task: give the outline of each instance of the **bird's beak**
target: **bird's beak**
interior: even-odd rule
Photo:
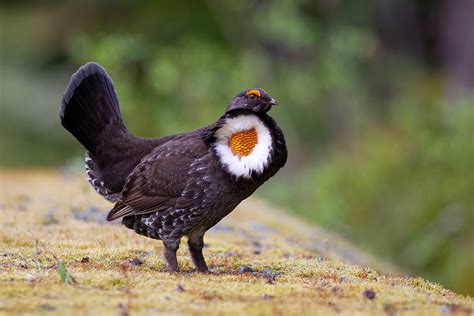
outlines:
[[[272,108],[272,106],[278,105],[278,103],[275,99],[271,98],[272,99],[262,104],[259,109],[260,111],[267,112]]]

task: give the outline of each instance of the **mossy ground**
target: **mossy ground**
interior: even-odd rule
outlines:
[[[244,203],[206,235],[205,255],[212,270],[210,274],[194,273],[184,242],[178,254],[183,273],[166,273],[161,256],[162,242],[142,237],[116,223],[108,223],[104,220],[106,211],[111,205],[93,192],[82,177],[51,171],[18,171],[0,170],[0,228],[0,314],[78,314],[85,315],[132,314],[141,315],[162,313],[179,314],[346,314],[473,314],[474,300],[455,294],[439,285],[416,278],[404,277],[392,267],[374,259],[337,237],[320,229],[309,226],[254,199]],[[74,281],[62,282],[58,266],[61,261],[68,271],[62,271],[62,277],[72,276]]]

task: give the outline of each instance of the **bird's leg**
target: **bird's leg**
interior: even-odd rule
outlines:
[[[188,236],[188,244],[191,257],[194,264],[199,272],[206,272],[208,271],[208,267],[205,261],[202,251],[204,244],[204,232],[196,232],[198,233],[193,233]]]
[[[170,241],[163,241],[164,247],[164,257],[168,270],[174,272],[178,272],[179,268],[176,253],[179,247],[180,239],[176,240]]]

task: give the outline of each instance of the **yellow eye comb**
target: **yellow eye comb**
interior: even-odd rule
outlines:
[[[247,96],[251,94],[253,94],[257,96],[257,97],[261,97],[261,95],[260,91],[256,90],[257,89],[253,89],[248,91],[244,94]]]

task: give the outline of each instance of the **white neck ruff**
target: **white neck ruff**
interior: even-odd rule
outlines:
[[[213,147],[222,164],[227,167],[227,171],[233,175],[238,177],[251,178],[252,173],[261,174],[268,166],[270,159],[270,155],[272,148],[272,137],[269,129],[256,115],[246,114],[231,118],[227,118],[224,123],[214,134],[216,141]],[[236,133],[243,131],[249,130],[254,128],[257,133],[257,143],[250,153],[246,156],[234,155],[229,145],[229,139]]]

